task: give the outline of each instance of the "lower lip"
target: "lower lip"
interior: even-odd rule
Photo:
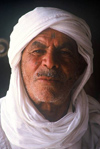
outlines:
[[[42,79],[38,79],[38,81],[50,83],[58,83],[60,81],[56,80],[50,80]]]

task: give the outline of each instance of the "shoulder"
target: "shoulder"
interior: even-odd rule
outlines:
[[[0,99],[0,125],[1,123],[1,107],[2,103],[5,98],[5,97],[1,98]]]
[[[88,124],[88,128],[84,135],[82,139],[82,146],[83,148],[81,149],[100,149],[100,125],[96,124],[98,123],[94,123],[94,124],[89,122]]]
[[[4,98],[0,98],[0,149],[2,148],[3,149],[7,149],[5,148],[10,149],[8,141],[4,132],[1,125],[1,105]]]
[[[89,101],[88,99],[89,103],[89,120],[91,124],[98,124],[100,127],[100,104],[97,100],[90,96],[88,96]]]
[[[0,124],[1,122],[1,105],[4,98],[0,98]]]
[[[81,142],[83,142],[83,146],[85,146],[85,147],[84,149],[88,148],[95,149],[93,148],[98,149],[100,149],[100,103],[99,103],[92,97],[88,96],[89,102],[89,119],[88,128],[86,132],[83,137],[83,141]]]

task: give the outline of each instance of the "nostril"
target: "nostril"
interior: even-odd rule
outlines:
[[[48,68],[48,69],[57,68],[58,68],[58,64],[57,61],[49,58],[45,59],[44,59],[42,63],[44,63],[42,64]]]
[[[43,65],[49,69],[55,68],[59,68],[57,67],[59,66],[57,57],[56,53],[55,53],[53,48],[49,48],[51,49],[48,49],[47,53],[44,55],[42,61]]]

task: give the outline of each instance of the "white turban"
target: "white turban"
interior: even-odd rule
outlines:
[[[67,35],[76,41],[78,48],[79,53],[83,56],[88,65],[87,71],[85,74],[85,76],[83,82],[81,82],[81,87],[79,86],[80,89],[82,89],[85,83],[86,83],[90,76],[93,70],[93,51],[91,41],[91,33],[89,28],[85,21],[81,19],[66,11],[55,8],[51,8],[39,7],[41,8],[37,8],[32,11],[29,12],[21,17],[15,27],[10,37],[10,48],[8,53],[9,61],[11,68],[14,69],[19,63],[21,59],[21,53],[28,43],[41,32],[46,29],[49,28],[51,28],[59,31]],[[80,90],[77,91],[80,92]]]
[[[10,48],[8,54],[10,65],[12,69],[11,79],[10,82],[10,86],[5,99],[2,104],[2,115],[1,119],[2,127],[10,142],[14,145],[24,148],[28,149],[39,148],[60,148],[64,149],[76,144],[84,134],[87,129],[88,125],[88,98],[83,89],[83,87],[89,78],[93,70],[93,51],[91,41],[91,34],[88,26],[85,21],[65,11],[55,8],[49,8],[41,7],[29,12],[20,18],[13,31],[11,35],[10,42]],[[88,65],[84,73],[78,83],[73,92],[72,101],[75,106],[76,110],[74,113],[71,111],[57,122],[50,122],[43,117],[39,112],[34,105],[32,105],[28,97],[23,85],[22,79],[20,73],[20,65],[19,63],[21,59],[21,54],[24,49],[29,42],[41,32],[47,28],[51,28],[61,32],[67,35],[76,41],[78,48],[79,53],[83,56]]]

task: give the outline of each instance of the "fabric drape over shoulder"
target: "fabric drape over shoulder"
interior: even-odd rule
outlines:
[[[88,128],[89,114],[89,110],[93,112],[92,107],[88,108],[89,103],[88,102],[88,97],[83,89],[83,87],[89,78],[93,71],[93,51],[91,41],[91,33],[89,28],[85,21],[75,16],[70,13],[56,8],[44,7],[38,7],[24,15],[20,18],[17,24],[16,24],[10,37],[10,46],[8,54],[9,60],[10,65],[12,70],[10,82],[10,86],[6,96],[3,101],[1,107],[1,124],[4,131],[10,143],[20,148],[28,149],[39,148],[43,149],[44,148],[61,148],[63,149],[71,147],[74,145],[74,149],[80,149],[80,138],[82,138]],[[47,28],[51,28],[61,32],[67,35],[76,41],[78,48],[78,52],[82,55],[85,60],[87,64],[87,68],[83,74],[79,79],[75,85],[72,92],[72,103],[75,107],[75,111],[74,114],[70,108],[69,111],[65,116],[56,122],[50,122],[44,118],[36,108],[31,102],[26,93],[21,76],[20,70],[20,66],[21,54],[24,49],[30,41],[40,33]],[[100,108],[96,102],[95,106],[98,110],[99,116],[100,118]]]

